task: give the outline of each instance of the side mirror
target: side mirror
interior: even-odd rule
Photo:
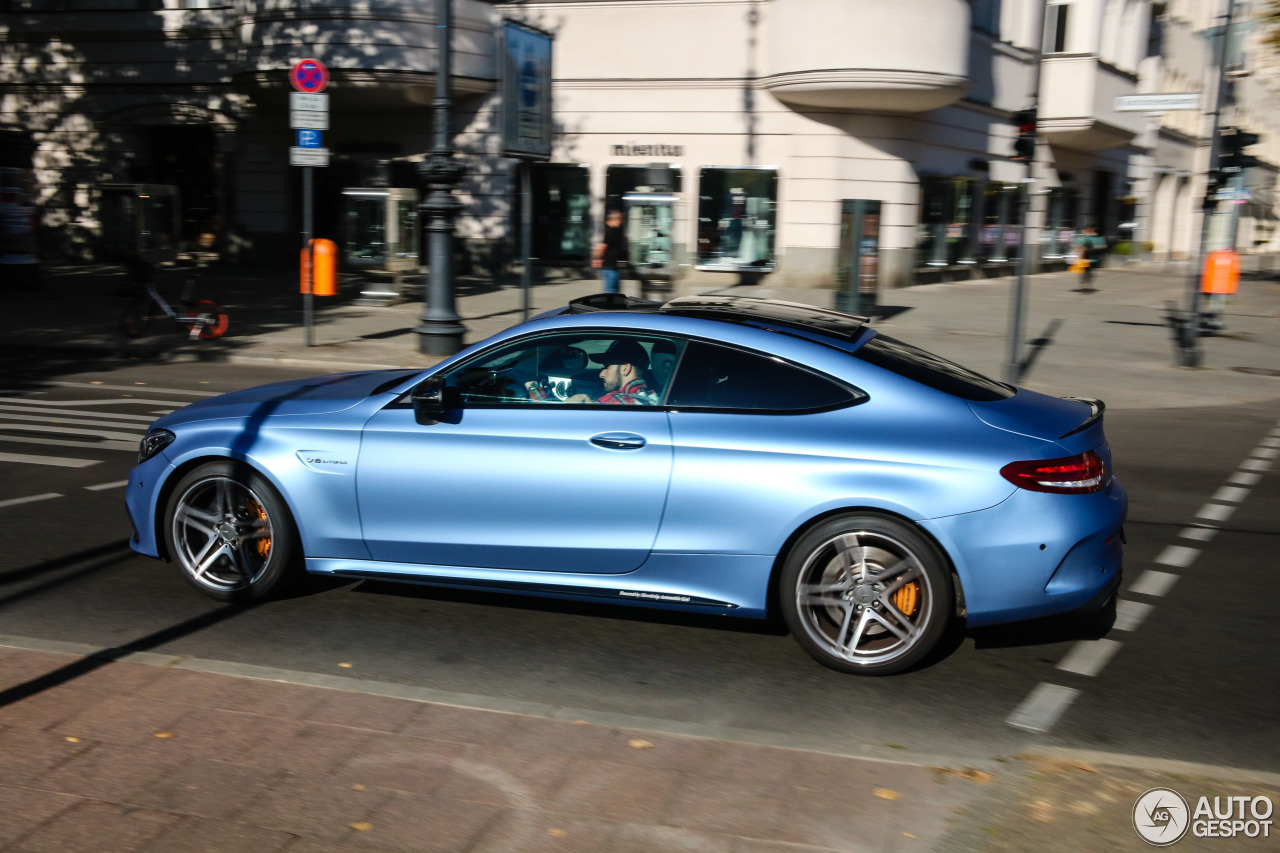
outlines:
[[[439,421],[450,408],[449,401],[450,395],[442,377],[433,376],[424,380],[412,391],[411,396],[416,421],[420,424],[433,424]]]

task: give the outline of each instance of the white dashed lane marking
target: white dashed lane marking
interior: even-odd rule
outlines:
[[[1113,626],[1116,630],[1132,632],[1139,627],[1154,608],[1151,604],[1123,599],[1118,599],[1116,605],[1116,618]]]
[[[1250,493],[1250,489],[1237,486],[1223,486],[1214,494],[1210,500],[1218,502],[1237,503],[1243,501]]]
[[[99,491],[122,488],[128,486],[129,482],[127,479],[94,485],[86,486],[84,488],[91,491]]]
[[[1220,522],[1226,521],[1233,514],[1235,507],[1223,504],[1206,503],[1197,513],[1197,517]]]
[[[1244,486],[1252,486],[1257,484],[1261,478],[1261,474],[1239,471],[1237,471],[1230,476],[1227,482]]]
[[[1010,725],[1035,731],[1047,731],[1054,725],[1080,692],[1075,689],[1041,682],[1032,692],[1010,715],[1006,720]]]
[[[1086,640],[1076,643],[1056,668],[1061,670],[1091,677],[1102,670],[1119,649],[1122,644],[1118,641],[1104,638],[1095,640]]]
[[[1153,570],[1145,570],[1129,589],[1129,593],[1160,597],[1165,596],[1178,579],[1179,575]]]
[[[42,501],[61,497],[61,493],[46,493],[43,494],[0,501],[0,507],[6,507]]]
[[[1271,468],[1272,463],[1267,460],[1250,458],[1242,461],[1240,468],[1251,471],[1265,471]]]
[[[1199,554],[1199,549],[1177,545],[1170,545],[1165,548],[1154,561],[1158,564],[1182,568],[1189,567]]]
[[[1218,532],[1218,528],[1206,526],[1192,526],[1183,529],[1179,532],[1179,536],[1183,538],[1204,542],[1211,541]]]
[[[1257,447],[1251,454],[1252,457],[1271,460],[1276,458],[1280,453],[1280,448],[1270,447]]]
[[[1266,447],[1280,447],[1280,437],[1268,437],[1259,442],[1259,446]]]

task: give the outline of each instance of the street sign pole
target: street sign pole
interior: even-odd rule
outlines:
[[[1202,207],[1202,227],[1196,254],[1188,278],[1187,306],[1180,331],[1180,339],[1178,343],[1177,366],[1196,368],[1201,366],[1202,354],[1199,342],[1201,318],[1201,298],[1200,294],[1201,274],[1207,247],[1212,213],[1217,207],[1217,200],[1210,200],[1206,186],[1206,197]],[[1227,48],[1235,10],[1235,0],[1228,0],[1225,15],[1225,25],[1218,37],[1215,53],[1217,64],[1217,82],[1214,100],[1207,170],[1210,174],[1216,169],[1219,144],[1219,128],[1222,109],[1226,100],[1226,70]]]
[[[1006,381],[1014,385],[1019,381],[1024,368],[1022,360],[1022,329],[1025,310],[1026,279],[1029,260],[1028,232],[1035,161],[1041,147],[1037,144],[1031,157],[1027,160],[1026,183],[1020,200],[1022,216],[1020,225],[1018,270],[1011,308],[1008,348],[1008,361],[1005,373]],[[1039,3],[1039,25],[1034,32],[1041,34],[1035,41],[1033,56],[1033,71],[1030,98],[1030,108],[1037,121],[1035,140],[1039,142],[1038,121],[1039,91],[1040,87],[1044,23],[1048,2]]]
[[[329,81],[329,72],[322,62],[314,59],[304,59],[295,63],[290,73],[290,81],[295,91],[290,96],[290,127],[297,130],[295,146],[290,149],[290,163],[303,167],[303,237],[301,257],[305,259],[302,283],[305,345],[314,347],[314,252],[312,244],[313,226],[313,166],[328,166],[328,149],[322,147],[323,131],[328,130],[328,94],[322,94]]]
[[[314,346],[313,300],[313,280],[314,260],[311,253],[312,217],[313,167],[306,165],[303,169],[303,198],[304,217],[303,250],[307,253],[306,276],[304,295],[304,322],[306,347]]]
[[[522,319],[527,321],[530,314],[531,295],[532,237],[532,162],[524,161],[519,164],[521,172],[521,255],[523,260],[522,267]]]

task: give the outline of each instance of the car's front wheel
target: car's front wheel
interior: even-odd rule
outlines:
[[[869,513],[845,515],[826,520],[801,537],[789,554],[783,568],[779,590],[784,620],[799,644],[819,663],[841,672],[880,675],[901,671],[920,661],[940,640],[951,616],[953,597],[950,575],[942,555],[931,541],[902,521]]]
[[[250,467],[229,461],[205,464],[184,476],[170,496],[165,515],[165,532],[169,555],[179,567],[184,577],[203,593],[221,601],[260,601],[293,577],[300,550],[293,520],[283,500],[269,483]]]

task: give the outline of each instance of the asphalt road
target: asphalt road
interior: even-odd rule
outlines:
[[[1232,408],[1108,412],[1106,424],[1118,471],[1132,498],[1120,619],[1107,631],[1077,620],[1059,620],[958,633],[932,664],[907,674],[875,679],[837,674],[814,664],[790,638],[769,624],[375,583],[309,584],[291,597],[251,608],[227,608],[199,596],[168,565],[131,554],[122,494],[137,442],[149,419],[203,395],[303,374],[284,368],[174,364],[27,371],[40,385],[0,382],[0,636],[138,650],[426,688],[466,704],[499,709],[550,708],[558,715],[802,746],[834,752],[920,759],[936,756],[989,759],[1047,746],[1069,746],[1266,770],[1280,769],[1280,691],[1273,657],[1280,640],[1280,590],[1273,572],[1280,521],[1280,483],[1274,470],[1239,479],[1245,460],[1274,441],[1280,401]],[[1205,541],[1181,535],[1213,498],[1231,512]]]

